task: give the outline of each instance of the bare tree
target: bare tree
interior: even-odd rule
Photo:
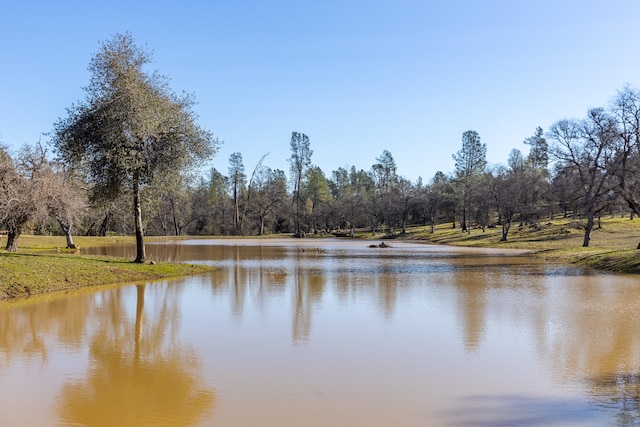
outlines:
[[[264,169],[263,163],[265,159],[270,153],[265,153],[256,164],[253,170],[248,183],[247,187],[247,191],[246,198],[243,209],[240,219],[240,224],[242,225],[246,216],[247,211],[252,201],[253,184],[257,174]]]
[[[607,207],[612,195],[614,184],[610,170],[610,165],[614,157],[617,132],[615,119],[601,108],[590,109],[586,118],[582,120],[560,120],[552,125],[549,132],[549,137],[553,142],[550,152],[553,157],[559,161],[563,168],[570,170],[574,172],[582,191],[580,197],[583,213],[586,219],[583,247],[589,246],[591,232],[593,228],[595,215]]]
[[[0,152],[0,222],[6,227],[8,236],[5,251],[12,252],[16,252],[18,239],[24,226],[35,214],[36,208],[30,193],[29,183],[24,177],[19,174],[15,164],[7,152],[3,148]]]
[[[252,210],[258,223],[258,235],[265,235],[265,226],[268,219],[273,216],[278,207],[283,206],[287,196],[286,183],[286,178],[284,172],[280,170],[272,170],[269,168],[261,168],[256,173],[251,185],[255,196],[252,205]]]
[[[62,166],[54,164],[42,169],[39,192],[43,195],[41,202],[45,203],[47,213],[56,220],[66,239],[66,247],[69,249],[75,249],[77,245],[74,244],[72,235],[76,225],[80,219],[86,215],[88,207],[88,197],[82,181],[71,172],[62,168]]]
[[[407,223],[410,213],[412,210],[416,202],[417,192],[416,186],[407,179],[403,177],[398,177],[397,184],[397,191],[399,202],[397,205],[397,209],[399,214],[401,224],[401,233],[406,235]]]
[[[611,110],[617,122],[618,130],[618,136],[616,147],[615,160],[612,164],[611,172],[618,178],[620,194],[628,206],[636,215],[640,216],[640,92],[626,85],[613,99],[611,103]]]
[[[13,160],[5,150],[0,150],[0,222],[6,226],[8,236],[5,251],[12,252],[17,251],[18,240],[26,225],[33,220],[38,220],[42,221],[52,213],[55,206],[64,204],[64,189],[59,186],[59,177],[52,171],[46,156],[46,152],[40,144],[34,146],[25,145]]]

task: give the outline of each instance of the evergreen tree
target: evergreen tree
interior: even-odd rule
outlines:
[[[479,177],[483,175],[487,164],[486,157],[486,144],[482,143],[479,135],[476,131],[470,130],[463,133],[462,140],[462,148],[453,157],[455,164],[455,172],[458,190],[460,194],[461,212],[461,222],[462,230],[470,232],[471,210],[471,196],[473,189],[477,182]]]
[[[302,184],[307,170],[311,164],[311,156],[313,152],[310,148],[310,142],[308,136],[303,133],[296,132],[292,132],[290,144],[292,154],[289,160],[291,171],[291,179],[293,183],[293,199],[295,211],[295,237],[302,237],[301,223],[302,199]]]

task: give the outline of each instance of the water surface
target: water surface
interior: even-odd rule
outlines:
[[[0,424],[16,426],[411,426],[534,426],[639,425],[640,331],[640,281],[637,277],[595,273],[571,267],[541,263],[521,255],[492,250],[469,250],[399,243],[388,249],[371,249],[361,242],[327,241],[191,241],[147,245],[151,259],[213,264],[218,270],[207,275],[164,281],[94,288],[0,303]],[[108,248],[109,253],[131,257],[134,249],[126,244]]]

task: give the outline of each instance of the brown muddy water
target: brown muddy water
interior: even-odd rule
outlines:
[[[514,253],[398,243],[387,249],[371,249],[363,242],[194,240],[146,246],[151,259],[204,263],[218,267],[215,273],[173,280],[102,287],[0,303],[0,426],[385,426],[623,426],[640,424],[640,277],[594,273],[567,266],[544,264]],[[107,247],[107,253],[132,257],[132,246]]]

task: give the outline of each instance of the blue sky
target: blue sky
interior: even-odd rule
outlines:
[[[329,176],[336,168],[352,166],[367,171],[385,149],[393,154],[400,174],[414,181],[421,175],[426,182],[438,171],[453,172],[452,154],[461,148],[461,136],[465,130],[477,130],[486,146],[489,163],[505,163],[512,148],[529,151],[522,141],[539,126],[545,129],[558,119],[584,116],[589,107],[604,106],[622,85],[640,86],[640,56],[637,51],[640,1],[543,0],[533,1],[463,0],[271,1],[227,0],[166,2],[158,1],[4,1],[0,7],[0,141],[12,149],[37,141],[72,104],[82,99],[89,79],[87,67],[100,42],[129,30],[138,44],[153,52],[153,68],[170,77],[172,90],[195,94],[200,124],[225,142],[209,166],[227,174],[230,154],[240,152],[249,173],[263,154],[269,153],[264,165],[288,171],[290,132],[304,132],[310,139],[314,162]]]

